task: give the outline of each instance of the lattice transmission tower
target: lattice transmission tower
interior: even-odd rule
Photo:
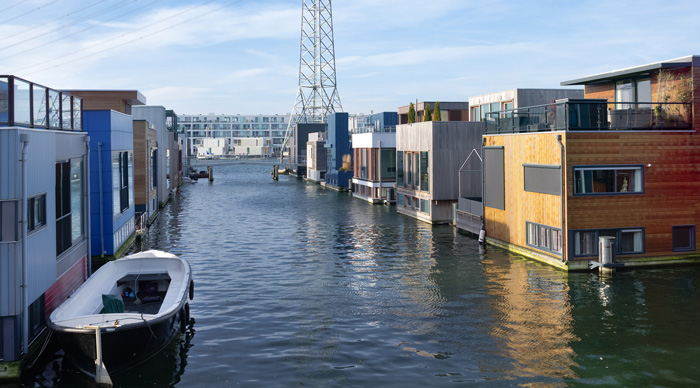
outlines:
[[[296,125],[300,123],[325,123],[328,115],[343,109],[337,90],[331,0],[302,0],[301,39],[300,49],[299,84],[297,95],[293,106],[292,113],[281,150],[282,160],[290,144],[291,138],[295,138]],[[295,162],[298,155],[290,151],[289,156],[291,161]]]

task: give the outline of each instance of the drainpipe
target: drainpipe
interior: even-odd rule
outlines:
[[[85,182],[83,196],[84,198],[82,215],[86,221],[85,226],[85,230],[87,246],[87,265],[88,277],[92,276],[91,255],[91,235],[90,218],[91,220],[90,211],[90,200],[89,196],[90,190],[90,170],[89,166],[90,154],[89,136],[85,136],[84,140],[86,149],[86,162],[83,167],[83,173],[85,178]]]
[[[556,137],[558,144],[560,147],[560,159],[561,171],[560,178],[561,198],[561,225],[562,239],[561,243],[562,255],[562,261],[564,261],[565,253],[565,225],[564,204],[566,192],[566,188],[564,185],[564,179],[563,179],[565,171],[564,146],[562,142],[562,135],[557,133]]]
[[[21,165],[21,193],[20,197],[22,209],[20,223],[22,238],[21,246],[22,268],[21,302],[22,304],[22,326],[21,345],[22,351],[26,353],[28,349],[28,284],[27,242],[27,202],[26,195],[27,191],[26,172],[27,148],[29,144],[29,135],[25,133],[19,135],[22,147],[20,163]]]
[[[99,181],[99,205],[100,227],[101,257],[104,258],[105,251],[104,246],[104,228],[103,205],[103,182],[102,159],[102,149],[103,143],[98,141],[98,163],[99,175],[98,173]]]

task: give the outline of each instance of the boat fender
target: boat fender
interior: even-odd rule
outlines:
[[[180,330],[183,335],[186,331],[187,322],[186,321],[186,315],[185,308],[182,308],[180,312]]]
[[[193,300],[194,296],[194,281],[192,280],[190,281],[189,290],[189,299],[192,300]]]
[[[478,240],[479,244],[483,244],[485,240],[486,231],[483,227],[480,229],[479,236]]]

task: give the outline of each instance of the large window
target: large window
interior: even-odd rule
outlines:
[[[412,153],[408,152],[405,153],[405,154],[407,169],[406,183],[405,187],[412,187],[413,183],[413,170]]]
[[[673,252],[690,252],[695,251],[695,225],[684,225],[680,226],[672,226],[672,236]]]
[[[368,179],[367,163],[368,155],[367,157],[368,150],[365,148],[361,149],[360,150],[360,178],[363,179]]]
[[[526,239],[527,245],[538,249],[557,253],[561,253],[562,249],[562,236],[561,229],[555,228],[549,226],[528,222],[526,222]]]
[[[623,104],[626,102],[632,103],[637,102],[643,102],[650,103],[652,98],[651,89],[651,81],[648,77],[644,79],[632,80],[630,79],[617,81],[615,85],[615,95],[616,109],[645,108],[651,108],[651,104]]]
[[[430,212],[429,205],[430,201],[425,199],[420,199],[420,211],[424,213],[429,214]]]
[[[430,178],[428,160],[428,152],[420,152],[420,191],[429,191],[429,180]]]
[[[81,239],[84,234],[83,210],[84,208],[83,183],[83,161],[80,159],[71,160],[70,181],[70,197],[72,218],[71,225],[71,231],[72,243],[74,243],[80,239]]]
[[[597,194],[637,194],[643,192],[643,181],[642,166],[607,166],[597,167],[574,167],[574,194],[584,195]]]
[[[27,219],[28,222],[27,227],[28,232],[31,232],[46,225],[46,194],[42,194],[28,199],[27,210],[28,210]]]
[[[43,293],[40,297],[31,304],[28,309],[28,319],[29,317],[28,328],[29,328],[28,335],[30,340],[34,339],[41,331],[46,325],[45,320],[45,296]]]
[[[114,216],[117,217],[127,210],[129,207],[131,202],[130,198],[129,187],[133,187],[133,183],[129,183],[133,181],[133,175],[131,171],[132,167],[132,161],[130,153],[126,151],[117,152],[113,152],[112,163],[113,197],[113,208]]]
[[[574,249],[574,256],[599,256],[598,245],[599,237],[615,237],[615,252],[620,255],[631,254],[640,254],[644,253],[644,228],[628,228],[626,229],[609,229],[573,231]]]
[[[396,178],[396,151],[393,149],[381,149],[381,179],[384,180],[388,179],[392,180]]]
[[[55,173],[56,177],[55,196],[56,222],[56,252],[57,256],[67,250],[72,244],[72,230],[71,197],[71,178],[70,180],[71,165],[70,160],[62,163],[57,163]]]

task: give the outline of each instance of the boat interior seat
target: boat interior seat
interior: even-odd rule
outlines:
[[[102,311],[101,309],[100,314],[117,313],[123,313],[125,310],[125,305],[120,295],[116,295],[108,294],[103,294],[102,296],[103,306]]]

